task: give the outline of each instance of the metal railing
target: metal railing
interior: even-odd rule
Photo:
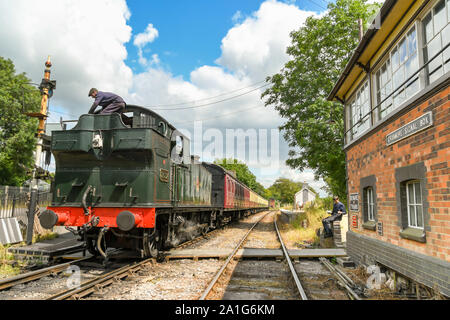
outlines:
[[[5,218],[9,218],[16,217],[17,219],[27,225],[28,219],[28,213],[29,189],[30,188],[26,187],[0,186],[0,219]],[[48,191],[38,191],[38,198],[37,202],[39,206],[40,210],[51,204],[52,194]]]

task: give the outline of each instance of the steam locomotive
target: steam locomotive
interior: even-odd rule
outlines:
[[[161,250],[171,247],[245,216],[268,208],[268,201],[251,190],[236,178],[234,174],[215,164],[202,162],[190,155],[190,140],[158,114],[143,107],[127,105],[126,114],[82,115],[73,129],[52,132],[51,148],[56,164],[55,178],[52,186],[53,194],[52,205],[39,215],[40,224],[49,230],[55,226],[64,226],[80,236],[89,251],[95,255],[101,255],[107,260],[106,248],[120,248],[136,250],[142,257],[156,257]]]

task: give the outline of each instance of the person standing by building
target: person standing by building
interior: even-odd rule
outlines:
[[[91,88],[89,92],[88,96],[94,98],[95,100],[88,113],[91,114],[110,114],[115,112],[118,113],[122,113],[126,106],[125,101],[119,96],[113,93],[107,92],[103,92],[99,91],[95,88]],[[95,110],[99,104],[102,108],[102,110],[96,112]]]
[[[324,238],[332,237],[333,235],[331,225],[332,222],[341,220],[343,214],[346,214],[346,210],[344,204],[339,201],[339,197],[334,195],[333,200],[334,204],[333,205],[333,209],[331,213],[331,216],[328,217],[323,219],[322,221],[324,228]]]

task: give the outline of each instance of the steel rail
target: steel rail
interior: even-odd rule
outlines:
[[[206,233],[207,234],[201,235],[191,240],[186,241],[182,243],[175,247],[177,249],[183,248],[187,246],[195,244],[201,241],[202,240],[209,240],[210,237],[222,230],[223,229],[215,229],[211,231]]]
[[[16,285],[26,283],[32,281],[38,280],[46,276],[51,274],[55,274],[61,272],[71,265],[86,260],[91,259],[91,257],[87,257],[61,264],[56,265],[41,269],[29,272],[12,277],[7,278],[0,281],[0,291],[7,289]]]
[[[47,300],[60,300],[79,299],[101,289],[106,286],[127,276],[139,270],[140,268],[149,263],[155,261],[155,258],[149,258],[140,262],[139,262],[124,266],[120,268],[99,276],[80,285],[80,287],[66,290],[58,293],[46,299]],[[214,231],[218,231],[218,228],[206,234],[191,240],[183,243],[176,247],[177,248],[183,247],[187,245],[193,244],[202,239],[209,238],[210,235],[213,235]]]
[[[302,300],[308,300],[308,299],[299,279],[296,271],[293,265],[287,250],[283,241],[277,225],[276,219],[275,215],[274,222],[274,223],[278,238],[281,244],[283,253],[287,262],[298,291],[299,294]]]
[[[347,275],[343,276],[326,258],[321,257],[319,259],[336,278],[347,291],[348,292],[351,299],[356,300],[362,300],[353,290],[350,286],[352,285],[352,282],[350,282],[346,279]]]
[[[52,296],[45,300],[60,300],[79,299],[101,289],[106,286],[127,276],[131,275],[141,269],[145,265],[154,261],[154,258],[150,258],[139,262],[127,265],[107,273],[99,276],[80,285],[79,287],[63,291]]]
[[[253,225],[244,236],[228,257],[220,269],[216,274],[203,293],[200,297],[199,300],[205,300],[208,295],[223,273],[230,262],[236,254],[246,240],[248,236],[260,221],[270,213],[270,211],[269,211],[258,220]]]

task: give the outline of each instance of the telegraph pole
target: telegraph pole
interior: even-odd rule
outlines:
[[[43,148],[43,136],[45,132],[45,125],[47,117],[47,113],[48,99],[53,95],[53,91],[56,87],[56,81],[50,79],[51,70],[50,69],[52,65],[50,59],[49,55],[45,64],[44,77],[39,87],[42,96],[41,103],[40,112],[36,113],[27,113],[28,116],[38,118],[39,120],[39,125],[37,133],[37,143],[35,155],[35,162],[32,173],[32,177],[30,197],[28,212],[27,242],[27,244],[31,244],[33,235],[34,225],[34,219],[36,208],[38,193],[38,169],[40,166],[40,161]]]

